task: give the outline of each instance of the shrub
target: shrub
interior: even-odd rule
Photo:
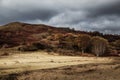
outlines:
[[[33,43],[32,45],[39,49],[45,49],[46,48],[45,44],[37,43]]]
[[[28,46],[24,45],[25,46],[20,46],[18,49],[18,50],[23,51],[31,51],[44,50],[49,50],[49,51],[53,49],[53,47],[52,46],[45,43],[41,43],[37,42],[39,43],[34,43]]]
[[[23,51],[37,51],[38,49],[36,46],[32,45],[28,46],[22,46],[18,48],[18,50]]]

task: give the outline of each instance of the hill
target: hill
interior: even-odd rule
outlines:
[[[57,28],[50,26],[42,24],[31,24],[16,22],[12,22],[14,23],[5,24],[7,25],[0,26],[0,44],[2,45],[7,44],[11,46],[16,46],[21,44],[25,41],[28,41],[25,43],[29,43],[37,41],[34,37],[34,40],[32,36],[33,35],[37,37],[37,35],[44,33],[51,33],[49,32],[54,33],[64,33],[71,32],[73,31],[67,28]]]
[[[32,24],[17,22],[13,22],[2,26],[0,26],[0,43],[1,45],[6,44],[13,46],[19,45],[23,43],[24,41],[28,41],[25,43],[30,43],[36,41],[37,41],[32,35],[36,36],[36,38],[37,38],[39,34],[48,33],[55,34],[60,33],[64,34],[68,33],[81,34],[88,34],[92,36],[100,36],[105,38],[109,40],[110,41],[114,41],[120,39],[120,35],[116,35],[108,34],[103,35],[103,34],[96,31],[94,32],[77,31],[73,30],[75,29],[65,28],[58,28],[42,24]]]
[[[91,53],[92,50],[89,49],[91,49],[90,45],[85,47],[86,42],[82,45],[82,46],[77,43],[83,43],[79,40],[76,40],[80,38],[81,34],[82,35],[89,35],[87,36],[91,38],[91,37],[98,36],[107,40],[110,45],[109,47],[110,47],[108,51],[106,52],[110,52],[115,51],[120,49],[118,44],[116,47],[116,41],[120,42],[119,41],[120,39],[120,35],[105,34],[98,32],[97,31],[93,32],[77,31],[73,29],[60,27],[59,28],[47,25],[41,24],[32,24],[17,22],[13,22],[2,26],[0,26],[0,47],[3,48],[7,48],[19,46],[24,45],[22,48],[23,51],[23,47],[25,51],[26,49],[31,50],[36,50],[36,46],[40,49],[47,49],[49,51],[59,51],[61,54],[61,52],[72,53],[81,51],[84,52]],[[81,37],[82,38],[81,41],[85,41],[89,42],[87,40],[84,40],[84,37]],[[31,47],[28,47],[29,45]],[[82,48],[83,47],[84,47],[84,49]],[[118,50],[117,53],[119,52]],[[34,43],[34,47],[33,45]],[[31,46],[32,44],[32,48]],[[27,47],[25,47],[26,45]]]

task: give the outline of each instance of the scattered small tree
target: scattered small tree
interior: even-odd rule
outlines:
[[[70,49],[73,49],[73,47],[75,44],[75,35],[71,33],[67,34],[65,37],[65,41],[67,45]]]
[[[59,43],[61,47],[61,48],[68,49],[73,49],[74,42],[74,38],[75,38],[73,34],[68,34],[70,33],[66,34],[62,36],[59,35],[59,39],[58,37],[59,41]]]
[[[113,46],[117,49],[115,50],[120,50],[120,40],[116,40],[116,41],[112,43],[112,47]]]
[[[80,48],[82,53],[84,53],[86,49],[87,49],[90,44],[91,37],[89,35],[83,34],[85,35],[79,35],[76,39],[78,47]]]
[[[92,45],[92,51],[96,56],[100,56],[104,55],[107,49],[108,43],[109,42],[105,39],[101,37],[96,37],[98,36],[94,37],[93,37],[91,41]]]

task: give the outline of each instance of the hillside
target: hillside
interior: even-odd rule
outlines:
[[[24,45],[24,47],[22,47],[22,50],[33,51],[33,50],[42,49],[47,49],[47,51],[52,51],[62,53],[69,53],[69,55],[75,55],[80,53],[78,52],[81,52],[92,53],[90,49],[91,49],[92,44],[90,40],[93,36],[93,38],[97,36],[101,40],[108,41],[109,45],[109,49],[105,49],[107,50],[107,53],[111,53],[111,52],[116,54],[115,50],[116,51],[117,50],[118,55],[120,49],[118,43],[120,39],[120,35],[104,34],[96,31],[94,32],[76,31],[73,29],[60,27],[60,28],[55,27],[47,25],[41,24],[32,24],[17,22],[13,22],[2,26],[0,26],[0,48],[8,48],[15,47],[19,46]],[[19,49],[21,50],[21,48]],[[89,44],[86,44],[87,43]]]
[[[50,33],[48,32],[55,33],[64,33],[71,32],[72,30],[65,28],[57,28],[46,25],[41,24],[37,25],[35,24],[31,24],[16,22],[12,22],[14,23],[5,24],[7,25],[0,26],[0,44],[7,44],[11,46],[14,46],[22,44],[24,41],[28,41],[25,43],[30,43],[36,41],[37,41],[34,37],[34,40],[32,35],[36,36],[37,35],[44,33]]]
[[[44,34],[42,33],[48,34],[46,33],[51,34],[49,33],[54,34],[60,33],[64,34],[68,33],[83,34],[88,34],[92,36],[101,36],[109,40],[110,41],[114,41],[120,39],[120,36],[118,35],[107,34],[103,35],[102,33],[97,32],[93,32],[77,31],[73,30],[75,29],[63,28],[58,28],[42,24],[31,24],[16,22],[12,22],[14,23],[5,24],[7,25],[0,26],[0,44],[2,45],[7,44],[11,46],[14,46],[22,44],[23,42],[28,43],[34,42],[37,41],[38,37],[40,37],[39,33],[40,34]],[[33,37],[34,34],[34,39]]]

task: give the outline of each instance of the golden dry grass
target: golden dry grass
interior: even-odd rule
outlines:
[[[35,70],[44,69],[53,68],[65,66],[76,65],[83,64],[98,63],[109,63],[113,61],[113,59],[111,58],[104,58],[88,57],[77,57],[67,56],[51,55],[46,52],[40,51],[36,52],[15,52],[17,53],[12,55],[6,56],[2,56],[0,59],[0,75],[4,75],[14,73],[18,73],[26,71]]]

